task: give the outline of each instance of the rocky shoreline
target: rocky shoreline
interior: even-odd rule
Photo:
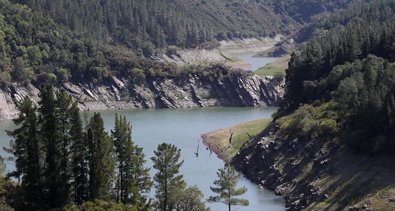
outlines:
[[[280,78],[267,77],[263,77],[252,75],[245,75],[219,78],[209,77],[205,77],[200,74],[191,74],[180,77],[174,77],[170,78],[160,77],[155,77],[147,78],[143,81],[138,83],[132,83],[130,80],[112,77],[100,85],[89,83],[66,83],[55,86],[55,89],[64,89],[74,97],[79,103],[80,109],[85,110],[131,109],[146,108],[184,108],[221,106],[228,107],[253,107],[274,106],[278,105],[284,92],[284,80]],[[23,85],[19,84],[12,84],[4,88],[0,89],[0,121],[11,119],[17,115],[16,103],[26,96],[30,98],[36,103],[38,100],[39,88],[32,84]]]
[[[278,195],[283,196],[286,202],[286,210],[290,211],[311,210],[344,210],[348,211],[377,210],[395,210],[395,189],[393,185],[395,181],[393,175],[395,158],[391,155],[368,155],[351,150],[337,138],[331,138],[316,140],[300,137],[285,137],[277,132],[275,124],[270,124],[262,133],[245,145],[233,159],[232,164],[248,178],[255,183],[274,192]]]

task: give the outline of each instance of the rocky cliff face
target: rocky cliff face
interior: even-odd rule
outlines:
[[[179,77],[156,77],[148,78],[138,83],[133,83],[129,80],[113,77],[105,81],[102,85],[97,85],[90,83],[67,83],[57,86],[56,89],[63,89],[67,91],[80,103],[80,107],[85,110],[123,109],[146,108],[182,108],[201,107],[224,106],[243,106],[247,107],[274,106],[278,105],[284,92],[284,80],[271,77],[247,76],[238,76],[218,78],[210,77],[204,77],[198,74],[190,74]],[[10,119],[17,116],[16,103],[24,97],[27,96],[37,103],[39,90],[36,86],[29,84],[25,86],[18,84],[13,84],[0,90],[0,120]]]

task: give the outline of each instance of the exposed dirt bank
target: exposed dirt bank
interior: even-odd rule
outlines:
[[[365,210],[395,210],[395,179],[394,175],[395,169],[394,163],[395,159],[393,155],[372,155],[360,154],[352,151],[338,140],[312,140],[301,138],[282,137],[276,133],[275,125],[270,125],[261,135],[249,142],[233,159],[232,163],[252,181],[285,197],[287,210],[297,211],[302,210],[323,210],[327,211],[348,210],[352,211]]]

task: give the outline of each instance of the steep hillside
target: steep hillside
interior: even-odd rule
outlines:
[[[250,178],[260,184],[285,196],[289,210],[393,210],[395,206],[393,202],[395,182],[392,175],[395,170],[393,165],[395,146],[394,142],[395,132],[395,44],[395,5],[393,0],[378,0],[351,7],[340,16],[329,17],[344,17],[344,21],[334,25],[312,39],[302,48],[301,52],[293,54],[287,71],[285,100],[272,124],[257,138],[251,141],[233,160],[234,164]]]
[[[261,0],[271,7],[276,14],[284,15],[290,17],[299,23],[303,24],[308,23],[317,15],[321,13],[327,12],[329,13],[334,12],[338,9],[345,8],[348,4],[352,2],[352,0],[275,0],[277,1],[271,0]]]
[[[210,1],[202,0],[176,0],[172,1],[156,0],[133,0],[121,1],[115,0],[95,1],[79,1],[45,0],[41,1],[25,0],[11,0],[15,2],[25,4],[49,17],[53,18],[56,22],[73,30],[88,34],[106,41],[113,41],[124,44],[145,55],[149,55],[157,48],[163,48],[171,45],[188,48],[201,47],[213,47],[218,40],[252,37],[273,36],[278,33],[287,34],[294,32],[302,24],[309,22],[313,16],[325,12],[332,12],[347,5],[352,0],[343,0],[321,1],[306,0],[302,2],[291,0],[276,1],[270,0],[253,0],[241,1],[233,0],[229,1],[219,0]]]
[[[215,46],[214,40],[251,37],[252,36],[266,36],[275,34],[281,31],[285,26],[280,18],[268,9],[255,2],[245,1],[229,1],[217,0],[213,1],[197,0],[188,1],[182,0],[169,1],[159,0],[130,0],[124,1],[114,0],[72,1],[52,0],[37,1],[23,0],[12,0],[16,2],[26,4],[33,9],[51,17],[58,23],[74,30],[108,40],[119,42],[146,54],[158,47],[162,48],[170,45],[191,48],[198,46]]]

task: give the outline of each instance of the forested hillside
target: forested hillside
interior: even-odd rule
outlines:
[[[50,1],[0,0],[1,25],[0,48],[1,59],[0,64],[0,84],[5,85],[11,82],[59,83],[84,80],[100,83],[110,76],[119,75],[130,78],[140,78],[146,75],[173,75],[179,72],[176,68],[143,59],[141,55],[151,56],[159,49],[171,45],[189,48],[198,47],[209,47],[215,45],[217,40],[273,35],[277,33],[288,33],[298,27],[298,23],[284,14],[278,15],[271,11],[271,7],[265,2],[235,1],[191,1],[186,2],[179,0],[170,2],[157,0],[141,1]],[[341,3],[333,3],[339,7]]]
[[[305,23],[309,23],[314,16],[326,12],[333,12],[339,9],[346,7],[353,0],[275,0],[277,1],[271,0],[261,0],[272,7],[273,11],[277,14],[285,15],[290,17],[296,21],[303,24]]]
[[[334,14],[323,16],[312,38],[297,52],[293,53],[287,70],[285,99],[278,113],[274,115],[274,121],[258,138],[251,141],[247,145],[233,161],[236,166],[251,179],[283,195],[289,210],[395,210],[395,204],[387,199],[393,197],[395,180],[393,180],[395,141],[395,2],[391,0],[377,0],[375,1],[362,1]]]
[[[395,61],[395,2],[390,0],[380,0],[351,7],[346,11],[335,14],[329,19],[328,24],[332,20],[338,20],[338,25],[332,21],[333,27],[317,36],[308,43],[299,54],[293,54],[287,72],[287,85],[284,106],[285,110],[292,111],[302,104],[310,104],[319,105],[325,103],[334,103],[334,106],[330,106],[324,111],[330,113],[328,117],[325,113],[321,118],[331,121],[334,130],[338,129],[341,134],[347,134],[347,140],[351,142],[358,141],[357,147],[368,150],[379,151],[393,149],[388,147],[393,136],[394,127],[393,122],[395,115],[394,111],[395,107],[394,100],[395,87],[394,80],[395,68],[391,63]]]
[[[172,1],[160,0],[132,0],[122,1],[116,0],[94,1],[82,1],[72,0],[68,1],[56,0],[33,1],[27,0],[14,0],[12,1],[29,5],[33,9],[54,18],[56,22],[69,27],[74,30],[89,34],[107,40],[111,40],[125,44],[129,47],[138,50],[152,50],[157,47],[161,48],[171,45],[190,48],[201,46],[209,47],[215,45],[215,39],[221,40],[226,39],[273,35],[284,29],[285,25],[281,23],[281,19],[268,9],[255,2],[243,1],[217,1],[195,0],[191,1],[179,0]]]
[[[0,46],[0,85],[4,86],[12,82],[17,82],[22,83],[33,82],[37,84],[48,83],[56,84],[71,81],[75,82],[82,81],[90,81],[96,83],[101,83],[111,76],[121,75],[123,77],[131,79],[160,75],[162,76],[171,75],[176,75],[177,68],[144,59],[137,56],[128,49],[124,47],[117,45],[104,44],[89,36],[84,36],[78,32],[74,32],[64,29],[49,18],[33,11],[26,6],[11,3],[7,0],[0,0]]]
[[[202,0],[177,0],[173,1],[155,0],[133,0],[121,1],[117,0],[93,1],[73,1],[51,0],[36,1],[28,0],[12,0],[12,1],[28,5],[35,11],[39,11],[52,18],[58,23],[80,32],[89,34],[107,41],[113,41],[121,43],[146,55],[156,48],[163,48],[171,45],[188,48],[201,47],[214,47],[217,40],[253,37],[272,36],[279,34],[288,34],[298,29],[300,25],[310,21],[313,16],[323,12],[332,12],[339,8],[345,7],[351,0],[316,1],[309,0],[301,1],[287,0],[280,1],[266,0],[229,1],[219,0],[212,1]]]

